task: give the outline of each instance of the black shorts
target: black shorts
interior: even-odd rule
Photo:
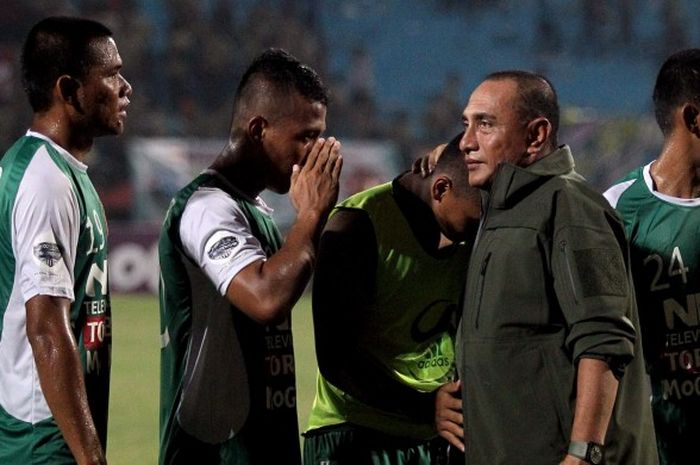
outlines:
[[[450,447],[445,440],[439,437],[428,439],[417,439],[395,436],[358,426],[345,423],[304,432],[304,465],[463,465],[464,457],[461,452]]]

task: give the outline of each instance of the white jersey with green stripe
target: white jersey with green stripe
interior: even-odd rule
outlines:
[[[606,191],[604,195],[622,216],[629,241],[632,267],[639,313],[645,359],[650,373],[653,393],[652,400],[657,441],[662,463],[686,463],[687,458],[694,456],[694,439],[700,431],[700,292],[700,243],[697,236],[700,231],[700,198],[688,199],[672,197],[656,191],[650,172],[651,163],[631,172]]]
[[[87,167],[62,148],[43,135],[30,131],[10,148],[0,161],[0,264],[0,367],[0,463],[31,463],[44,447],[48,456],[68,451],[55,428],[47,428],[45,437],[40,437],[31,429],[41,422],[53,424],[52,415],[41,388],[33,355],[26,333],[26,302],[37,294],[66,298],[71,301],[71,322],[83,365],[89,404],[103,445],[106,437],[111,341],[110,304],[107,283],[107,228],[103,207],[87,174]],[[57,457],[52,463],[62,463]]]

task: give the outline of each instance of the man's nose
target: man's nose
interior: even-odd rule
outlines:
[[[468,153],[478,149],[478,145],[476,139],[472,126],[468,126],[465,130],[463,135],[460,141],[459,147],[461,152]]]

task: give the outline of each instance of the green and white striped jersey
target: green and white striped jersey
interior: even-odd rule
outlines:
[[[604,195],[622,216],[630,245],[631,260],[644,347],[645,358],[651,377],[653,396],[652,400],[657,442],[662,464],[690,464],[696,461],[695,439],[700,432],[700,283],[700,199],[680,199],[655,191],[649,164],[634,170],[606,191]]]
[[[26,335],[26,301],[37,295],[48,295],[71,299],[71,322],[81,358],[90,408],[102,443],[106,441],[111,341],[110,303],[107,282],[107,227],[103,207],[87,174],[87,167],[45,136],[31,130],[8,150],[0,162],[0,300],[0,463],[73,463],[73,459],[53,419],[40,385],[32,351]]]

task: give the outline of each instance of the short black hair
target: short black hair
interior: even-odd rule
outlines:
[[[551,138],[553,143],[556,147],[556,141],[560,120],[560,111],[558,101],[558,97],[553,85],[547,78],[539,74],[521,70],[509,70],[492,73],[486,76],[485,80],[511,80],[515,81],[518,87],[518,109],[519,115],[523,122],[528,122],[538,117],[543,116],[549,121],[552,127],[552,133]]]
[[[109,37],[113,35],[110,29],[98,22],[84,18],[57,16],[43,19],[33,26],[26,38],[21,54],[22,82],[32,108],[36,112],[48,110],[52,102],[52,90],[57,79],[63,75],[69,75],[79,79],[85,77],[94,63],[94,58],[91,46],[94,39]]]
[[[658,74],[653,94],[654,110],[657,123],[665,136],[671,133],[673,129],[673,111],[678,107],[687,103],[700,104],[700,49],[694,48],[680,51],[673,54],[664,62]]]
[[[319,102],[327,106],[329,99],[327,89],[318,74],[310,67],[302,63],[296,58],[283,49],[270,48],[254,59],[242,77],[236,92],[234,102],[234,108],[236,107],[250,83],[258,77],[273,85],[276,90],[285,94],[295,91],[312,102]]]
[[[462,131],[450,141],[444,148],[435,166],[434,175],[444,174],[450,177],[455,191],[463,195],[466,195],[473,192],[478,194],[478,189],[471,187],[468,181],[468,171],[465,159],[464,153],[460,150],[459,145],[464,133]]]

